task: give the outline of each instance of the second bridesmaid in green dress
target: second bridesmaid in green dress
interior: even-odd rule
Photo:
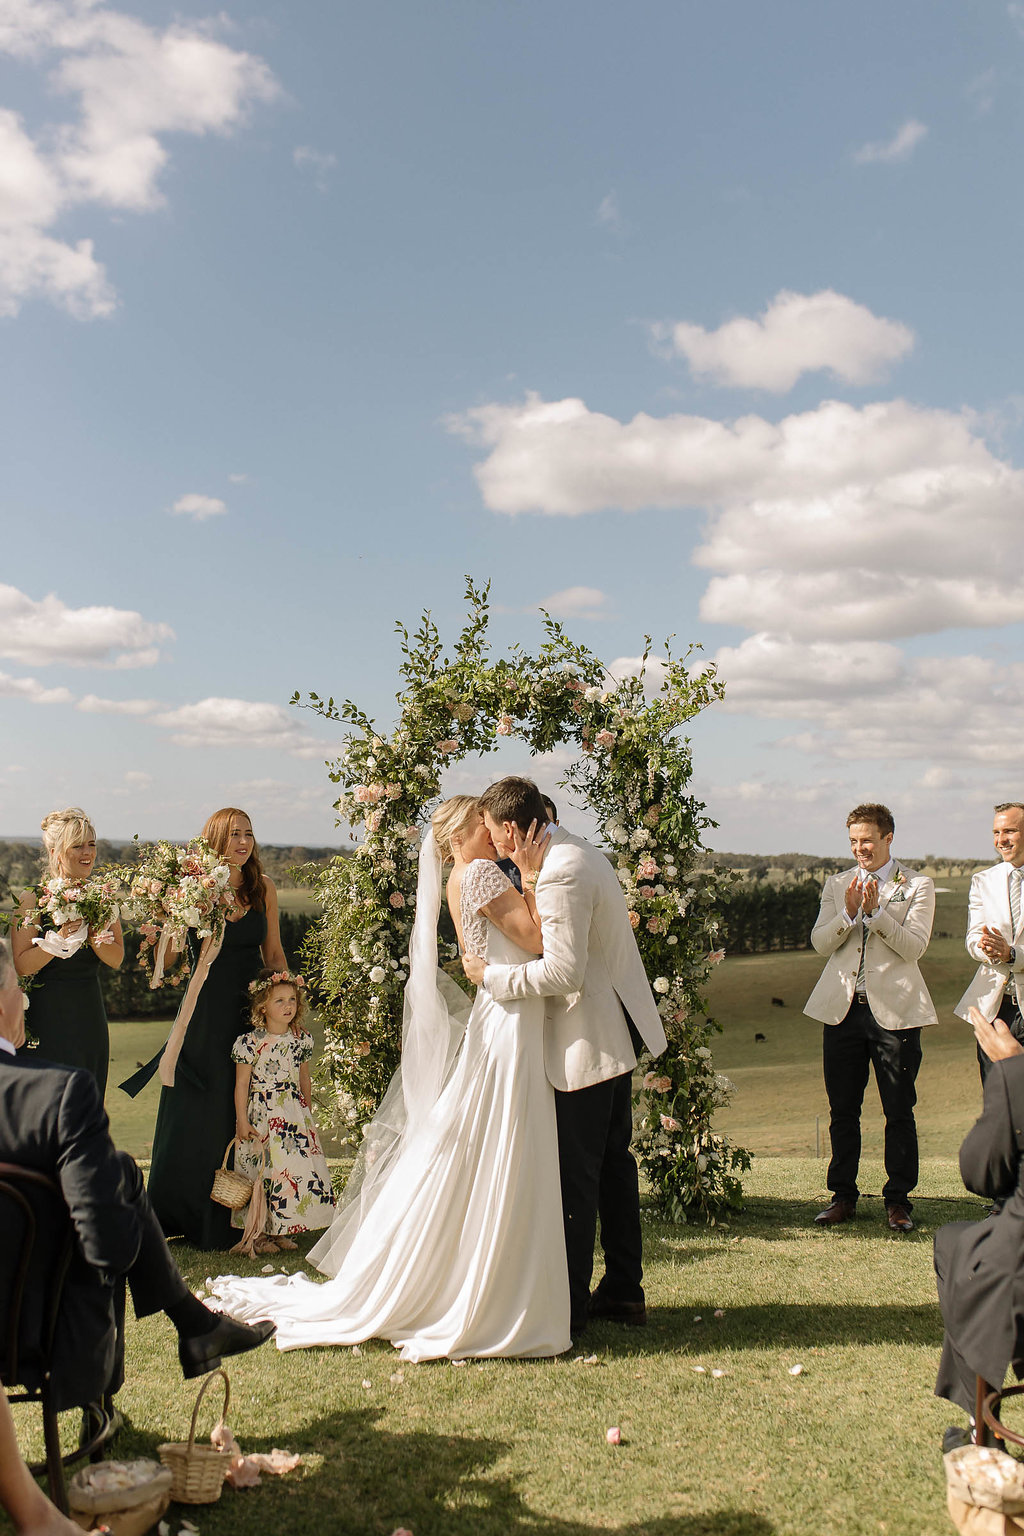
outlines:
[[[148,1186],[149,1197],[167,1236],[181,1236],[200,1249],[227,1249],[236,1239],[228,1209],[211,1201],[212,1180],[235,1129],[233,1045],[249,1025],[249,984],[264,966],[281,971],[288,969],[280,939],[277,894],[272,880],[263,874],[249,817],[238,808],[225,808],[210,816],[201,835],[231,867],[236,906],[227,920],[223,944],[198,995],[175,1068],[174,1085],[161,1089]],[[194,932],[188,935],[189,959],[195,967],[200,944]]]

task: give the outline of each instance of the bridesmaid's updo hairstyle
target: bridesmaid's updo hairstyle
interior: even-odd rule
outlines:
[[[436,844],[443,861],[454,862],[453,839],[457,842],[472,825],[480,819],[480,807],[476,796],[456,795],[443,802],[432,815],[431,824]]]
[[[245,907],[261,912],[266,911],[266,899],[262,865],[257,844],[254,839],[251,854],[241,869],[241,884],[237,893]],[[226,853],[232,822],[240,817],[245,819],[251,827],[251,819],[246,812],[236,807],[227,807],[214,812],[206,821],[201,835],[215,852],[221,856]]]
[[[96,839],[95,829],[84,811],[78,807],[70,807],[63,810],[51,812],[41,822],[43,841],[48,859],[49,875],[56,877],[63,873],[62,858],[68,849]]]

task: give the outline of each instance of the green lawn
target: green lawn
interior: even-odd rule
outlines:
[[[943,1022],[928,1034],[919,1091],[924,1164],[914,1212],[918,1230],[903,1239],[889,1233],[878,1198],[865,1198],[857,1222],[831,1232],[815,1229],[810,1218],[826,1199],[823,1161],[813,1158],[814,1116],[826,1114],[820,1083],[820,1028],[799,1013],[821,964],[812,954],[729,958],[714,975],[713,1006],[726,1028],[716,1043],[716,1060],[738,1085],[722,1124],[759,1154],[746,1181],[747,1209],[727,1226],[709,1230],[648,1223],[646,1244],[650,1323],[645,1331],[594,1326],[574,1355],[558,1361],[402,1366],[387,1345],[278,1354],[265,1349],[232,1365],[232,1426],[245,1449],[290,1448],[307,1458],[299,1473],[189,1513],[204,1536],[308,1536],[311,1531],[383,1536],[404,1525],[421,1536],[840,1536],[931,1536],[949,1529],[939,1444],[942,1428],[962,1416],[931,1396],[941,1337],[931,1263],[931,1238],[939,1223],[981,1216],[982,1202],[964,1195],[954,1161],[959,1140],[981,1101],[970,1036],[949,1011],[971,967],[962,951],[963,889],[944,900],[937,925],[958,935],[936,944],[927,968]],[[177,1371],[170,1325],[161,1317],[130,1325],[124,1453],[149,1455],[162,1438],[184,1438],[194,1396]],[[144,1155],[151,1134],[153,1089],[134,1103],[112,1092],[109,1103],[117,1141]],[[118,1025],[112,1083],[159,1040],[163,1026]],[[181,1267],[196,1286],[227,1262],[174,1244]],[[862,1187],[877,1196],[883,1173],[875,1156],[866,1156]],[[870,1087],[867,1152],[877,1152],[876,1097]],[[26,1447],[36,1434],[36,1415],[18,1410]],[[604,1431],[619,1425],[624,1444],[608,1446]]]
[[[812,1160],[762,1159],[749,1176],[748,1210],[728,1228],[701,1230],[648,1225],[647,1281],[652,1320],[645,1331],[596,1326],[583,1342],[597,1365],[576,1360],[401,1366],[387,1345],[278,1354],[265,1349],[232,1365],[232,1427],[246,1449],[284,1447],[304,1453],[302,1471],[254,1491],[226,1492],[220,1504],[190,1513],[204,1536],[308,1536],[309,1531],[385,1536],[402,1524],[419,1536],[587,1536],[600,1531],[655,1536],[915,1536],[946,1529],[939,1437],[956,1414],[931,1395],[941,1336],[931,1269],[931,1237],[936,1224],[980,1214],[979,1201],[963,1198],[949,1161],[928,1161],[915,1210],[920,1226],[909,1238],[892,1237],[874,1200],[850,1227],[824,1233],[808,1223],[823,1196],[821,1165]],[[130,1325],[129,1380],[121,1399],[129,1421],[122,1452],[150,1455],[161,1438],[183,1438],[194,1395],[177,1372],[170,1325],[159,1317]],[[189,1280],[198,1284],[224,1261],[174,1245]],[[31,1411],[19,1410],[26,1446],[36,1425]],[[608,1447],[605,1430],[619,1425],[624,1444]],[[867,1187],[878,1188],[879,1169],[870,1166]]]

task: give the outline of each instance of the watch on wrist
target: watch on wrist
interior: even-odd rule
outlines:
[[[1012,967],[1015,965],[1016,959],[1016,951],[1015,947],[1011,945],[1009,948],[1008,959],[1007,963]]]

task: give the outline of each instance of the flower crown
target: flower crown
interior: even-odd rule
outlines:
[[[249,983],[248,990],[251,995],[255,995],[274,986],[282,984],[289,984],[300,990],[305,990],[306,986],[305,978],[301,975],[286,970],[272,973],[269,977],[255,979]]]

